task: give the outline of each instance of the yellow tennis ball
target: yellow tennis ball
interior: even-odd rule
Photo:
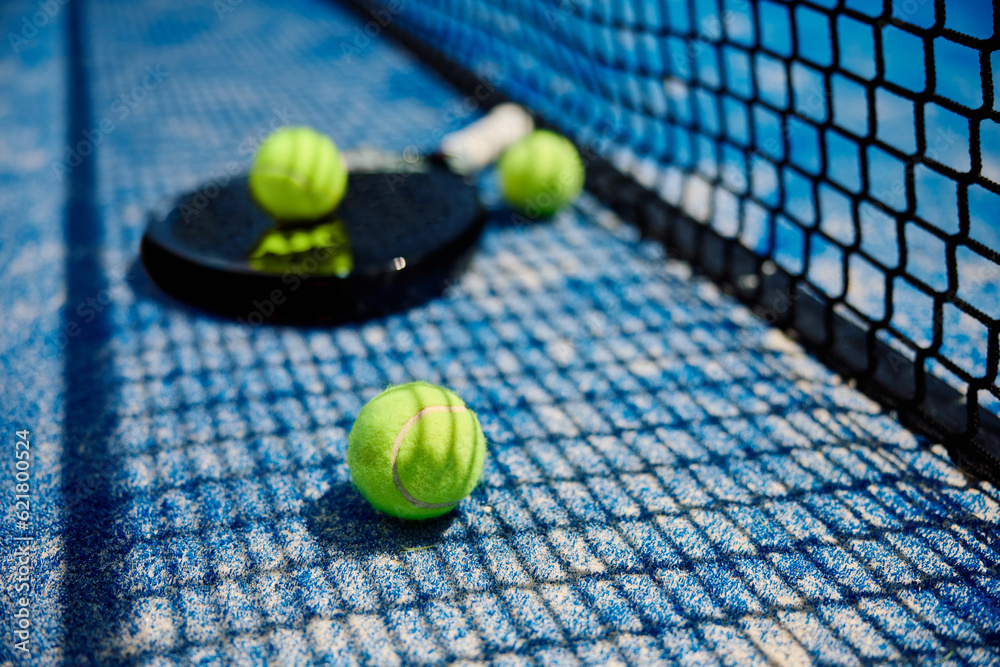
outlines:
[[[334,210],[344,196],[347,184],[347,169],[337,147],[330,138],[309,127],[286,127],[278,130],[267,137],[257,151],[249,176],[249,184],[252,195],[258,204],[280,222],[294,223],[319,219]]]
[[[416,519],[432,518],[448,512],[473,490],[480,478],[486,453],[486,441],[476,416],[455,393],[445,388],[422,382],[414,382],[389,388],[366,404],[353,425],[348,441],[348,460],[353,482],[362,494],[374,507],[397,517]]]
[[[509,205],[532,218],[551,215],[577,198],[582,190],[585,174],[582,160],[574,145],[565,137],[546,130],[536,130],[507,149],[500,158],[497,167],[501,192]]]

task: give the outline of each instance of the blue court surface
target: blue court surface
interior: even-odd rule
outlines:
[[[478,115],[463,105],[464,96],[386,33],[357,40],[368,19],[336,2],[223,0],[44,2],[17,0],[0,5],[4,42],[0,47],[0,411],[3,422],[0,665],[346,664],[355,665],[870,664],[987,665],[1000,663],[1000,491],[956,469],[942,446],[916,435],[778,331],[587,195],[552,221],[522,227],[496,209],[469,270],[442,297],[398,315],[334,328],[242,324],[174,302],[147,279],[136,252],[149,215],[178,194],[247,167],[261,138],[283,124],[313,125],[347,148],[425,146]],[[413,525],[374,512],[352,486],[346,460],[347,434],[362,405],[386,386],[418,379],[451,386],[478,414],[490,444],[483,482],[453,514]],[[563,105],[526,68],[498,85],[584,141],[602,109],[584,93],[578,108]],[[30,430],[30,512],[24,526],[15,523],[16,431]],[[957,314],[954,357],[974,372],[987,350],[978,328]],[[452,19],[404,3],[398,19],[429,34]],[[998,283],[986,269],[968,298],[994,316]],[[936,280],[933,259],[899,272],[899,279]],[[682,204],[698,193],[697,181],[673,190],[668,176],[663,195]],[[504,41],[493,37],[476,68],[502,61]],[[862,312],[868,296],[861,290],[849,299]],[[718,205],[704,222],[726,225]],[[986,225],[982,244],[996,243],[995,227]],[[664,94],[689,95],[679,82]],[[795,258],[771,249],[779,265]],[[914,314],[908,332],[928,323]]]

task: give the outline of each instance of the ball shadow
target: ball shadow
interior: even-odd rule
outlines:
[[[512,229],[519,231],[538,225],[550,224],[553,220],[553,216],[540,216],[530,217],[504,205],[499,205],[498,207],[490,210],[488,218],[488,224],[493,228],[500,230]]]
[[[303,514],[309,531],[324,548],[328,557],[340,555],[364,555],[397,553],[437,545],[444,534],[456,519],[455,510],[437,518],[422,520],[405,520],[390,516],[373,508],[349,481],[336,482],[328,492],[305,508]]]

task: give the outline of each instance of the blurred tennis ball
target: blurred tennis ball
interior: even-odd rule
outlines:
[[[249,177],[250,190],[255,201],[281,224],[286,223],[295,224],[319,219],[335,209],[345,194],[347,183],[347,169],[340,153],[331,139],[311,128],[298,126],[281,128],[267,137],[256,153]]]
[[[585,174],[582,160],[574,145],[566,138],[548,130],[536,130],[507,149],[500,158],[497,167],[501,192],[510,206],[532,218],[551,215],[572,202],[578,197],[583,187]]]
[[[306,228],[268,230],[257,242],[249,255],[250,266],[257,271],[273,274],[286,274],[346,277],[353,269],[353,256],[346,230],[342,222],[338,220]]]

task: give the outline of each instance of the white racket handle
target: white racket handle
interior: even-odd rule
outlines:
[[[456,173],[465,175],[479,171],[497,160],[505,149],[533,131],[534,125],[532,118],[526,110],[520,106],[512,103],[504,103],[495,107],[484,117],[464,128],[447,135],[442,139],[439,150],[451,170]]]

